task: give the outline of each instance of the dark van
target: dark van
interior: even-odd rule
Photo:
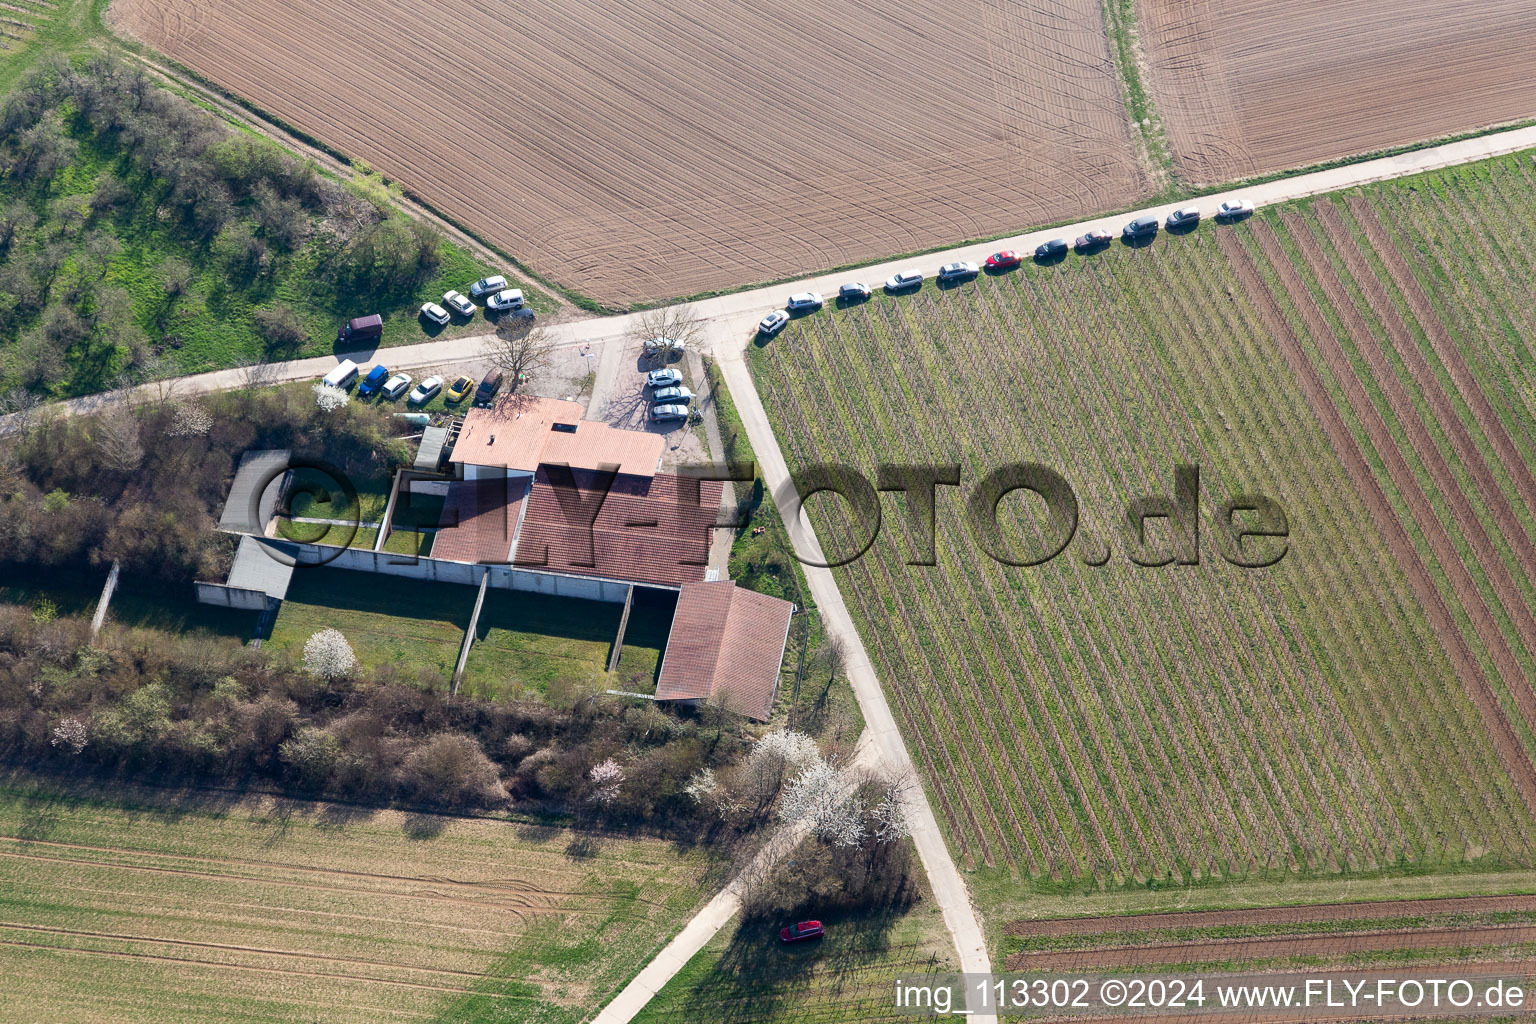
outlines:
[[[1159,228],[1159,220],[1157,216],[1149,215],[1134,220],[1125,225],[1121,236],[1127,240],[1139,239],[1156,234]]]
[[[381,315],[375,314],[352,319],[338,330],[337,343],[355,343],[376,342],[381,339],[383,331],[383,320]]]
[[[504,374],[498,369],[492,369],[484,377],[477,388],[474,399],[474,405],[485,407],[490,406],[494,397],[501,386]]]

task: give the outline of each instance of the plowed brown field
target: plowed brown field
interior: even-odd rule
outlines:
[[[1282,170],[1536,116],[1536,81],[1529,73],[1529,54],[1536,45],[1536,6],[1525,0],[1143,0],[1138,6],[1152,94],[1162,114],[1177,169],[1191,181],[1209,183]]]
[[[1145,191],[1096,0],[1062,0],[1049,6],[959,0],[941,7],[891,7],[848,0],[746,4],[738,0],[500,5],[448,0],[425,6],[405,0],[259,0],[238,4],[182,0],[115,0],[111,14],[120,28],[353,157],[362,158],[552,279],[608,303],[624,304],[738,286],[1122,206]]]

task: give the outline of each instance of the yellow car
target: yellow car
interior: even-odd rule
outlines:
[[[445,401],[449,403],[456,403],[465,399],[477,386],[477,381],[467,376],[459,376],[448,388],[445,395]]]

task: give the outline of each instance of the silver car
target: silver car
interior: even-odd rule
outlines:
[[[444,381],[442,377],[434,375],[423,380],[413,389],[408,397],[408,404],[422,404],[431,400],[442,388]]]
[[[839,297],[846,302],[864,301],[871,297],[871,289],[867,284],[860,282],[848,282],[839,287]]]
[[[661,422],[686,419],[689,415],[688,406],[676,404],[654,405],[650,411],[650,419],[655,422]]]
[[[938,271],[937,280],[941,282],[947,282],[963,280],[976,277],[979,271],[976,263],[963,261],[958,261],[943,265]]]
[[[681,384],[683,379],[681,372],[673,367],[652,371],[647,375],[646,382],[647,386],[654,388],[670,388]]]
[[[469,286],[469,296],[474,299],[479,299],[507,288],[507,279],[500,275],[494,275],[478,280]]]
[[[381,393],[386,399],[396,400],[410,388],[414,379],[407,373],[398,373],[391,377],[381,389]]]
[[[919,270],[906,270],[897,273],[886,280],[884,286],[887,291],[897,291],[922,285],[925,276]]]
[[[659,404],[678,404],[683,405],[690,404],[695,395],[690,389],[684,386],[675,386],[656,390],[652,396],[652,401]]]
[[[823,305],[823,299],[821,294],[811,291],[794,294],[790,297],[786,306],[787,311],[791,313],[811,312],[821,309]]]
[[[458,291],[451,290],[443,294],[443,305],[457,315],[468,318],[473,317],[476,310],[474,303],[468,298]]]

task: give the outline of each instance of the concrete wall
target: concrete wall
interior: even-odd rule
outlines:
[[[261,611],[266,608],[269,600],[268,595],[261,591],[232,587],[221,584],[205,582],[195,582],[194,586],[197,599],[200,603],[241,610]]]
[[[463,479],[470,481],[484,479],[491,480],[504,478],[514,480],[520,478],[532,477],[534,473],[497,466],[482,466],[466,462],[463,466]]]
[[[315,564],[334,554],[325,564],[335,568],[378,573],[413,579],[478,586],[483,572],[489,567],[489,587],[616,603],[624,603],[629,585],[621,582],[559,575],[504,565],[483,566],[429,558],[417,558],[390,552],[351,548],[340,550],[327,546],[299,544],[301,562]]]

